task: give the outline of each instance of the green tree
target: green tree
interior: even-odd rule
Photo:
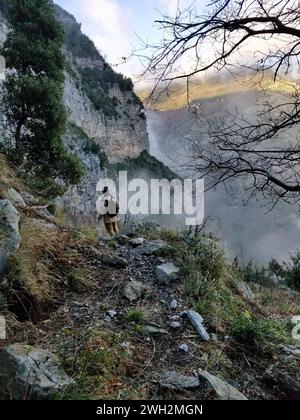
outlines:
[[[1,52],[5,56],[8,73],[5,83],[4,103],[6,116],[12,134],[7,143],[11,155],[14,161],[31,174],[54,180],[58,177],[63,178],[66,183],[77,183],[82,175],[82,170],[78,160],[67,152],[62,141],[62,137],[65,131],[67,116],[63,101],[64,66],[65,62],[62,53],[63,37],[63,30],[56,18],[53,6],[48,0],[9,0],[8,19],[9,32]]]

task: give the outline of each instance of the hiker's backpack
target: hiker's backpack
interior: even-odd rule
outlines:
[[[116,212],[116,214],[112,214],[108,212],[107,211],[107,215],[111,218],[118,216],[119,212],[119,204],[117,200],[114,200],[113,201],[115,201],[116,209],[117,214]],[[106,199],[104,203],[104,207],[107,208],[109,208],[109,203],[112,199],[110,200]]]

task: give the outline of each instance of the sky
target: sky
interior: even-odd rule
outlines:
[[[142,66],[136,57],[129,58],[126,63],[122,62],[122,57],[129,57],[134,50],[140,49],[142,44],[141,39],[153,43],[158,42],[161,38],[162,34],[154,23],[155,19],[159,19],[162,13],[175,16],[179,2],[180,9],[193,3],[202,3],[206,0],[92,0],[55,0],[56,3],[75,16],[76,20],[82,24],[82,31],[92,39],[99,50],[106,59],[115,69],[115,70],[135,79],[142,72]]]

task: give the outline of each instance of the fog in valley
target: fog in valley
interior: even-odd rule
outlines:
[[[270,206],[260,197],[248,201],[241,181],[234,181],[230,193],[221,185],[205,193],[205,218],[208,218],[205,231],[215,233],[233,258],[237,256],[244,262],[252,259],[260,263],[267,263],[273,258],[280,260],[289,260],[289,254],[300,247],[300,215],[298,206],[280,203],[270,212]],[[201,134],[201,126],[205,122],[195,118],[187,107],[168,111],[161,112],[152,110],[148,111],[148,127],[151,149],[151,153],[177,173],[183,176],[187,176],[188,172],[185,166],[192,152],[190,140],[198,142],[204,141]],[[233,111],[236,107],[241,113],[254,116],[258,99],[256,93],[252,92],[237,93],[202,101],[203,112],[210,113],[216,118],[228,111]],[[178,227],[178,218],[176,222]]]

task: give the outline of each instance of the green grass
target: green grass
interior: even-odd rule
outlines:
[[[128,320],[137,323],[142,323],[144,320],[144,312],[140,309],[136,308],[138,309],[133,309],[127,312],[126,317]]]
[[[273,319],[265,319],[263,318],[259,319],[253,316],[249,311],[246,310],[233,319],[231,327],[231,334],[238,342],[247,346],[253,347],[258,350],[267,350],[271,346],[277,345],[281,343],[289,341],[290,335],[289,337],[287,324],[283,322]]]

